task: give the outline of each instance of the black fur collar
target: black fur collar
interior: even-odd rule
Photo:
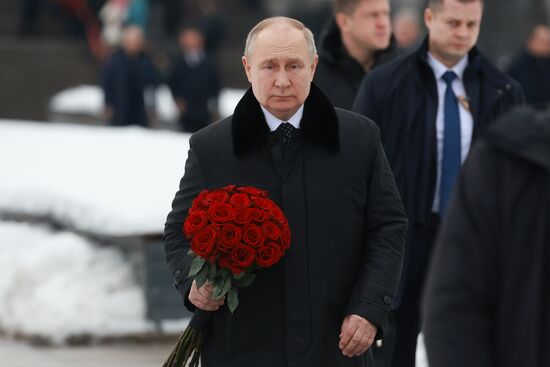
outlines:
[[[304,104],[304,112],[300,125],[301,131],[301,135],[304,139],[316,144],[330,151],[337,152],[340,146],[339,143],[338,120],[335,109],[328,99],[314,83],[312,83],[310,93]],[[234,112],[232,120],[232,131],[234,150],[235,155],[242,156],[250,152],[252,148],[266,139],[269,133],[269,129],[259,103],[256,99],[250,87],[237,105]]]

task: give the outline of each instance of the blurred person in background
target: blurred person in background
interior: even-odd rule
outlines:
[[[351,109],[357,91],[364,76],[373,68],[398,56],[391,37],[390,5],[388,0],[334,0],[335,15],[326,25],[321,35],[321,39],[319,43],[319,60],[314,81],[336,107]]]
[[[102,25],[102,38],[106,45],[112,50],[117,48],[120,44],[122,36],[123,27],[127,17],[129,4],[129,0],[108,0],[101,9],[99,15]]]
[[[195,132],[210,123],[215,116],[210,113],[209,106],[217,104],[217,99],[220,89],[220,83],[217,69],[205,50],[205,40],[204,36],[198,27],[191,26],[182,29],[179,38],[180,52],[174,60],[173,67],[168,79],[169,85],[180,115],[180,129],[185,132]]]
[[[474,147],[462,171],[448,216],[441,228],[428,278],[424,300],[424,338],[430,367],[550,367],[550,128],[550,114],[519,109],[490,128]]]
[[[398,10],[393,18],[392,23],[393,34],[396,40],[397,46],[406,53],[411,52],[417,48],[420,41],[420,22],[418,13],[415,9],[409,8],[403,8]]]
[[[525,49],[513,61],[508,71],[509,75],[521,84],[525,92],[527,104],[528,103],[539,109],[547,109],[550,105],[550,26],[543,24],[538,24],[532,30],[529,35]]]
[[[393,367],[415,366],[417,338],[421,327],[420,300],[436,234],[447,207],[460,168],[469,151],[470,145],[483,130],[515,105],[523,102],[523,94],[520,86],[495,67],[476,47],[484,5],[482,0],[430,0],[423,16],[429,33],[422,45],[412,54],[381,66],[366,76],[359,90],[354,106],[355,111],[372,119],[380,128],[382,140],[409,218],[409,228],[401,282],[395,305],[395,344],[389,336],[384,339],[384,348],[393,349]]]
[[[105,118],[114,126],[137,125],[147,127],[155,117],[155,100],[156,88],[160,81],[159,72],[145,51],[145,41],[143,30],[136,26],[128,26],[123,30],[122,41],[122,47],[113,53],[107,61],[102,74],[102,84],[105,101]]]

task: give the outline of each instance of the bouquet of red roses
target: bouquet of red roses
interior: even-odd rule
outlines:
[[[287,220],[280,208],[267,196],[267,192],[253,187],[233,185],[210,191],[204,190],[194,199],[183,227],[184,234],[191,241],[188,256],[193,257],[189,277],[194,277],[198,289],[208,281],[214,285],[213,295],[217,300],[227,295],[227,305],[232,314],[238,306],[238,288],[250,285],[255,277],[254,270],[262,268],[269,268],[280,260],[290,245],[290,231]],[[188,327],[182,334],[175,349],[163,366],[183,367],[191,357],[191,366],[198,366],[201,345],[204,337],[203,331],[208,324],[211,313],[197,309]]]

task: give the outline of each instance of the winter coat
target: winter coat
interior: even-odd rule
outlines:
[[[194,132],[205,126],[211,122],[208,106],[209,100],[218,96],[220,88],[220,82],[217,70],[209,58],[205,56],[197,65],[189,65],[184,56],[180,54],[174,63],[173,69],[169,76],[168,82],[174,99],[182,99],[186,104],[186,110],[181,117],[180,122],[185,123],[185,117],[192,121],[199,121],[201,125],[193,126],[183,126],[184,130],[190,132]]]
[[[404,276],[411,269],[416,269],[418,264],[423,264],[430,253],[431,244],[418,244],[410,240],[415,237],[414,228],[417,223],[425,223],[432,210],[437,174],[436,119],[438,104],[438,94],[435,76],[427,61],[428,38],[415,53],[381,66],[366,76],[360,88],[354,104],[353,110],[373,120],[380,128],[382,142],[395,177],[410,222],[404,268]],[[488,126],[515,105],[523,101],[523,94],[520,86],[490,63],[477,49],[473,47],[468,56],[468,64],[463,77],[469,107],[474,121],[473,140]]]
[[[279,142],[273,139],[259,105],[250,88],[236,107],[234,115],[206,127],[192,136],[184,174],[165,226],[165,246],[169,267],[185,300],[193,280],[187,277],[191,260],[186,256],[189,246],[182,233],[182,226],[193,198],[203,189],[212,189],[232,184],[253,186],[267,191],[271,199],[280,206],[288,219],[292,235],[291,246],[280,263],[260,271],[251,286],[239,290],[239,306],[233,315],[224,307],[214,314],[204,347],[201,362],[203,367],[284,367],[319,367],[364,366],[364,358],[345,358],[337,346],[343,318],[349,314],[357,314],[376,324],[382,334],[399,278],[406,227],[406,217],[379,139],[378,130],[372,122],[359,115],[333,107],[325,96],[313,85],[305,104],[299,137],[291,141],[284,161],[276,161],[271,152]]]
[[[315,74],[314,81],[336,107],[351,110],[356,94],[362,80],[366,74],[365,70],[361,64],[351,57],[345,49],[341,39],[341,34],[334,17],[324,27],[319,44],[319,60]],[[400,54],[392,37],[389,49],[377,52],[372,68],[394,59]]]
[[[424,300],[424,333],[430,367],[517,367],[550,367],[550,129],[550,115],[536,115],[531,111],[517,111],[496,124],[474,146],[464,166],[453,201],[437,242]]]
[[[513,62],[508,71],[509,75],[517,81],[523,88],[525,92],[526,102],[538,108],[542,109],[550,106],[550,77],[550,58],[538,58],[533,56],[524,50]]]
[[[115,126],[137,125],[144,126],[148,126],[148,118],[144,94],[149,87],[153,96],[160,79],[159,73],[149,57],[146,53],[141,53],[135,56],[129,56],[121,50],[117,50],[110,58],[105,65],[102,75],[102,85],[104,93],[105,104],[113,109],[113,115],[110,123]]]

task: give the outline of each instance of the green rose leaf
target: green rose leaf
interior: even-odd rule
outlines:
[[[228,293],[227,300],[227,304],[229,309],[233,314],[239,303],[238,298],[238,291],[236,287],[231,287]]]
[[[220,297],[222,297],[226,295],[230,290],[232,288],[232,284],[231,277],[228,277],[224,279],[223,288],[222,288]]]
[[[225,279],[223,278],[217,278],[214,283],[213,296],[215,300],[219,300],[222,296],[222,291],[225,283]]]
[[[209,271],[208,278],[210,279],[214,279],[216,278],[217,268],[216,264],[214,263],[209,263]]]
[[[254,280],[256,276],[255,274],[249,273],[243,273],[245,272],[241,273],[244,274],[243,276],[236,280],[234,284],[239,287],[246,287],[250,285]]]
[[[197,287],[197,288],[201,288],[206,282],[208,279],[208,275],[209,271],[208,270],[208,266],[203,266],[202,268],[196,276],[195,279]]]
[[[189,274],[190,277],[197,275],[203,268],[206,262],[203,258],[197,256],[192,262],[191,267]]]

